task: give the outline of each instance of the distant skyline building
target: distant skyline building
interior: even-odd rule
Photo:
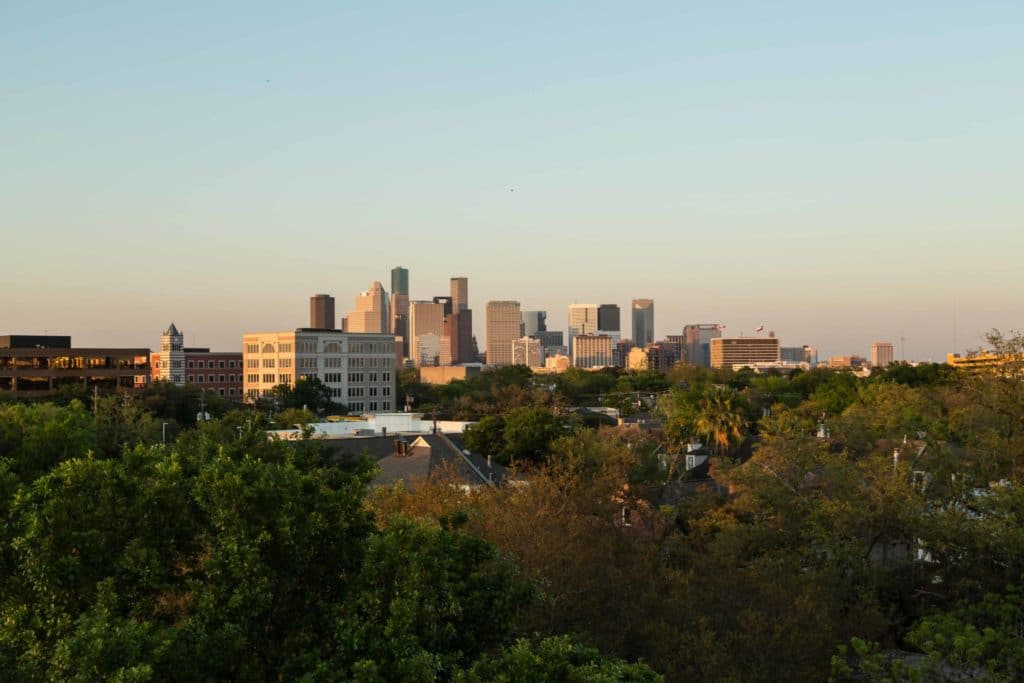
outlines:
[[[530,337],[538,337],[538,333],[547,331],[546,322],[547,315],[546,311],[534,310],[522,312],[522,335]]]
[[[654,341],[654,303],[653,299],[633,299],[631,306],[632,315],[633,341],[636,346],[643,347]]]
[[[335,314],[335,300],[333,296],[326,294],[316,294],[310,298],[310,327],[320,329],[335,329],[337,325]]]
[[[521,314],[519,301],[489,301],[486,307],[486,359],[488,365],[500,366],[512,364],[512,341],[520,337]]]
[[[595,304],[570,304],[568,308],[568,346],[571,354],[573,347],[573,340],[578,335],[590,335],[598,333],[598,314],[599,306]]]
[[[450,293],[453,311],[465,310],[469,308],[468,299],[468,277],[452,277],[450,281]]]
[[[576,367],[587,369],[614,366],[612,339],[609,335],[599,334],[580,334],[573,337],[573,349],[572,364]]]
[[[775,363],[780,361],[780,344],[779,339],[772,337],[740,337],[736,338],[714,338],[710,340],[711,367],[719,369],[732,367],[750,363]]]
[[[346,331],[353,333],[390,333],[390,318],[388,314],[388,295],[379,281],[374,281],[369,289],[359,294],[355,300],[355,309],[348,314]]]
[[[525,336],[512,341],[512,358],[511,363],[514,365],[524,365],[531,368],[539,368],[544,366],[544,355],[540,340],[533,337]]]
[[[444,338],[448,340],[447,344],[450,361],[446,363],[443,355],[442,364],[450,364],[471,363],[476,361],[474,349],[472,327],[473,323],[472,310],[467,309],[455,310],[445,318],[443,328]]]
[[[401,266],[398,266],[391,269],[391,291],[395,294],[409,295],[409,270]]]
[[[879,368],[884,368],[890,365],[894,362],[894,347],[892,343],[888,342],[876,342],[871,345],[871,366]]]
[[[798,347],[780,347],[780,361],[787,363],[807,363],[812,367],[817,364],[817,350],[813,347],[806,345]]]
[[[601,304],[598,308],[597,316],[599,333],[608,333],[610,337],[612,332],[617,333],[621,338],[621,314],[619,306],[615,304]]]
[[[412,301],[409,306],[409,328],[408,343],[410,351],[409,356],[418,366],[420,356],[416,351],[418,337],[428,334],[436,335],[440,339],[444,334],[444,304],[430,301]]]
[[[713,339],[722,337],[722,325],[704,323],[702,324],[689,324],[683,327],[683,334],[685,361],[693,365],[703,367],[711,367],[711,358],[710,343]]]

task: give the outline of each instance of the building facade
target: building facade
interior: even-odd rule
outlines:
[[[544,356],[543,349],[539,340],[535,338],[525,336],[512,341],[512,365],[524,365],[531,368],[536,368],[543,367],[544,361]]]
[[[354,333],[373,333],[377,334],[390,332],[391,322],[388,310],[388,295],[379,281],[374,281],[369,289],[359,294],[355,300],[355,309],[348,314],[346,331]]]
[[[244,393],[249,400],[268,395],[278,384],[293,385],[299,378],[316,377],[328,387],[335,402],[347,405],[352,412],[395,411],[397,386],[395,338],[388,334],[351,333],[307,328],[301,328],[291,331],[251,333],[243,335]]]
[[[468,278],[464,277],[452,277],[450,281],[450,292],[452,303],[452,307],[453,311],[465,310],[469,308],[468,299]]]
[[[430,334],[435,335],[439,338],[444,336],[444,323],[445,317],[443,304],[430,301],[412,301],[409,306],[408,356],[418,366],[416,350],[418,337]]]
[[[486,307],[486,360],[488,365],[499,366],[512,364],[512,342],[520,337],[521,312],[519,301],[489,301]]]
[[[539,333],[547,331],[546,322],[547,315],[546,311],[540,311],[535,310],[531,311],[522,311],[522,321],[521,332],[522,336],[535,337],[539,338]]]
[[[652,299],[633,299],[631,305],[632,317],[633,339],[634,345],[642,347],[654,342],[654,303]]]
[[[80,387],[90,390],[131,392],[142,389],[148,384],[151,373],[149,348],[74,348],[68,335],[9,335],[0,337],[0,392],[8,393],[17,398],[27,398],[52,394],[66,388]]]
[[[317,329],[336,329],[335,306],[335,302],[334,297],[327,294],[317,294],[310,298],[310,327]]]
[[[573,340],[578,335],[592,335],[598,333],[598,314],[599,306],[595,304],[570,304],[568,308],[568,337],[567,344],[571,355],[573,347]]]
[[[713,338],[710,342],[711,367],[721,369],[751,363],[777,363],[780,359],[780,344],[778,339],[773,337],[740,337],[738,338]]]
[[[721,337],[722,326],[718,324],[687,324],[683,330],[683,340],[685,348],[685,361],[690,364],[702,367],[711,367],[711,340]]]
[[[591,368],[608,367],[614,365],[612,339],[609,335],[591,334],[580,334],[573,337],[573,366],[581,368]]]
[[[894,347],[892,343],[886,342],[876,342],[871,345],[871,363],[872,367],[881,368],[885,368],[894,362]]]

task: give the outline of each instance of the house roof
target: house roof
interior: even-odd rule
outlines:
[[[407,485],[416,480],[426,480],[443,472],[450,473],[468,485],[474,486],[498,484],[506,478],[507,470],[499,465],[488,466],[485,459],[459,451],[458,447],[442,434],[399,434],[395,435],[326,440],[324,442],[337,458],[367,456],[379,466],[380,470],[370,486],[390,485],[401,482]],[[410,449],[407,455],[398,455],[396,446],[398,441],[405,441]],[[429,447],[429,454],[423,447]]]

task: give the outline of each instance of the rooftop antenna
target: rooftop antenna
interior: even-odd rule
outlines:
[[[906,362],[905,353],[905,337],[901,335],[900,339],[901,345],[901,360],[902,362]]]

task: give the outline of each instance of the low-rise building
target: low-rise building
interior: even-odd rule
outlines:
[[[58,335],[0,335],[0,392],[7,392],[19,398],[43,396],[57,392],[66,387],[97,388],[102,391],[134,391],[144,388],[148,383],[150,375],[150,350],[145,348],[77,348],[72,346],[70,336]]]
[[[278,384],[293,384],[302,377],[317,377],[328,387],[334,400],[355,412],[394,411],[397,391],[395,337],[389,334],[355,333],[307,328],[300,328],[293,331],[250,333],[243,335],[244,383],[245,396],[250,399],[268,395]]]
[[[756,363],[773,363],[780,360],[780,343],[777,337],[761,337],[715,338],[710,339],[710,359],[711,367],[721,369],[741,365]]]

